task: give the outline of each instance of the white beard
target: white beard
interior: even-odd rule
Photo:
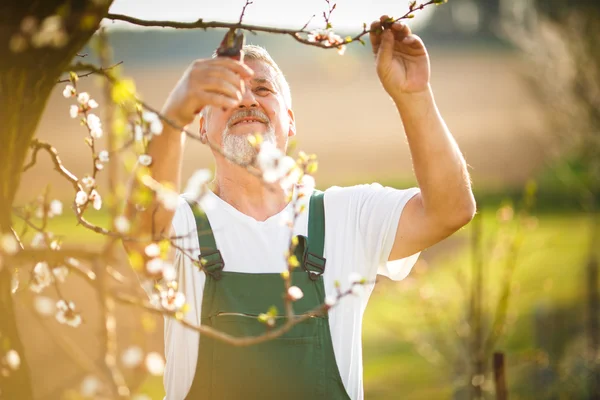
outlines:
[[[250,163],[257,154],[255,148],[251,145],[247,139],[248,135],[240,134],[234,134],[230,133],[228,128],[223,132],[222,141],[223,141],[222,146],[225,155],[239,164],[246,165]],[[262,136],[264,142],[271,142],[275,145],[275,137],[274,130],[270,124],[269,125],[268,130]]]

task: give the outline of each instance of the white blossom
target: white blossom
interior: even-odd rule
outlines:
[[[65,98],[69,98],[73,96],[76,92],[74,87],[73,86],[69,84],[70,85],[66,85],[65,89],[63,91],[63,95]]]
[[[103,133],[100,118],[96,115],[92,113],[91,113],[87,115],[87,125],[90,131],[90,134],[93,138],[98,139],[102,137]]]
[[[262,143],[257,158],[258,165],[263,173],[263,179],[268,182],[272,183],[286,176],[295,166],[295,161],[290,156],[284,156],[282,152],[274,146],[276,145],[268,141]]]
[[[21,359],[17,351],[13,349],[10,349],[5,355],[4,359],[9,368],[13,370],[17,370],[20,366],[21,362]]]
[[[150,123],[151,123],[160,119],[159,118],[157,114],[153,112],[147,110],[142,113],[142,118],[145,122]]]
[[[289,190],[295,185],[297,185],[301,177],[302,172],[299,168],[295,167],[293,167],[279,182],[280,186],[285,190]]]
[[[170,210],[174,210],[177,208],[179,201],[179,197],[178,193],[174,191],[169,189],[164,188],[157,191],[157,200],[161,202],[166,209]]]
[[[98,158],[101,162],[105,163],[109,161],[109,155],[108,151],[104,150],[103,150],[98,153]]]
[[[49,266],[46,262],[39,262],[34,266],[32,277],[30,282],[29,287],[33,292],[39,293],[45,288],[49,286],[52,282],[52,277]]]
[[[295,286],[291,286],[288,290],[288,295],[292,301],[296,301],[302,298],[303,297],[303,293],[301,289],[299,287]]]
[[[194,199],[198,199],[200,196],[202,191],[202,187],[211,179],[212,175],[211,171],[207,169],[200,169],[195,171],[189,179],[186,186],[185,192],[191,195]]]
[[[71,105],[69,111],[71,118],[77,118],[77,117],[79,114],[80,110],[78,106],[76,105]]]
[[[172,264],[168,262],[164,262],[163,265],[163,278],[167,281],[172,281],[176,279],[176,272],[175,268]]]
[[[81,315],[74,310],[76,305],[71,301],[68,303],[61,299],[56,304],[57,311],[56,316],[57,321],[62,324],[66,324],[71,326],[76,327],[80,325],[82,321]]]
[[[360,284],[353,284],[351,288],[351,293],[356,296],[362,296],[364,292],[364,286]]]
[[[117,231],[121,233],[126,233],[130,230],[130,225],[129,221],[125,216],[121,215],[121,216],[116,217],[114,221],[114,225]]]
[[[149,257],[153,258],[154,257],[158,257],[160,254],[160,248],[156,243],[152,243],[145,247],[145,254]]]
[[[78,102],[83,105],[87,105],[88,101],[89,103],[90,98],[89,94],[86,92],[82,92],[78,94],[77,99]]]
[[[152,157],[146,154],[143,154],[138,157],[138,159],[139,163],[144,166],[149,166],[152,162]]]
[[[97,160],[95,164],[96,169],[98,170],[102,170],[104,167],[104,166],[100,160]]]
[[[337,302],[337,296],[333,295],[327,295],[325,298],[325,304],[329,307],[333,307]]]
[[[93,208],[97,210],[100,210],[102,206],[102,199],[99,193],[94,189],[91,193],[90,196],[90,200],[94,201],[93,202]]]
[[[172,311],[176,311],[180,309],[185,303],[185,297],[183,293],[177,291],[171,287],[166,288],[168,289],[160,291],[160,298],[162,307],[167,310]]]
[[[92,99],[90,99],[87,104],[87,105],[90,109],[94,109],[98,107],[98,104],[96,100]]]
[[[150,132],[155,135],[159,135],[162,133],[163,129],[163,125],[159,118],[150,123]]]
[[[31,242],[31,246],[34,248],[41,248],[45,246],[46,244],[46,240],[44,234],[40,232],[37,232],[33,237]]]
[[[90,188],[94,186],[95,184],[95,180],[93,177],[89,176],[85,176],[85,177],[81,179],[81,182],[85,187]]]
[[[87,193],[83,191],[79,191],[76,195],[75,201],[78,206],[82,206],[88,201],[88,197]]]
[[[97,394],[101,387],[101,383],[97,377],[91,375],[87,375],[81,383],[80,392],[84,397],[93,397]]]
[[[58,240],[52,240],[49,247],[53,250],[59,250],[60,248],[60,241]]]
[[[146,269],[148,273],[153,275],[158,274],[162,272],[164,267],[164,261],[160,258],[153,258],[146,263]]]
[[[48,297],[44,296],[36,296],[34,300],[34,307],[37,312],[43,316],[48,316],[54,314],[56,311],[56,305],[55,301]]]
[[[155,352],[152,352],[147,354],[145,362],[146,367],[149,373],[156,376],[162,375],[164,371],[165,363],[163,357],[159,354]]]
[[[136,141],[140,141],[143,139],[144,135],[144,133],[142,127],[139,125],[135,125],[134,128],[134,138]]]
[[[19,245],[17,241],[13,235],[8,233],[7,234],[3,234],[0,238],[0,249],[6,254],[7,254],[11,255],[16,253],[19,249]]]
[[[52,272],[56,279],[60,282],[64,282],[69,274],[69,270],[66,266],[62,265],[52,269]]]
[[[131,346],[126,349],[121,356],[121,360],[123,364],[126,368],[134,368],[140,365],[143,359],[143,352],[141,348],[137,346]]]
[[[49,217],[57,215],[61,215],[63,211],[63,206],[61,201],[56,199],[50,202],[49,207]]]

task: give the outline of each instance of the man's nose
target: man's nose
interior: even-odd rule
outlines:
[[[249,84],[245,84],[245,89],[242,94],[242,99],[238,106],[240,108],[247,108],[258,107],[258,102],[257,102],[253,92]]]

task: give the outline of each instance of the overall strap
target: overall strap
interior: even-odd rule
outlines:
[[[209,275],[217,280],[221,279],[221,272],[224,267],[224,261],[220,252],[217,248],[214,236],[210,223],[206,214],[196,203],[188,201],[193,213],[196,222],[199,245],[201,252],[199,259],[204,271]]]
[[[325,228],[324,197],[324,192],[316,190],[315,189],[310,199],[308,223],[308,245],[304,253],[303,268],[309,272],[309,276],[313,281],[322,275],[325,269],[326,260],[323,257],[324,250]]]

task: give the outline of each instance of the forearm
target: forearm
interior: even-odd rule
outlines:
[[[437,218],[451,221],[455,218],[459,221],[470,218],[475,211],[475,202],[471,189],[470,181],[465,161],[456,142],[449,131],[438,110],[430,86],[426,91],[397,96],[394,100],[402,120],[410,148],[414,170],[422,194],[425,210]]]
[[[176,129],[165,123],[162,134],[153,136],[148,146],[148,154],[153,161],[149,167],[151,177],[155,180],[179,193],[181,184],[181,172],[183,152],[183,147],[185,136],[180,130]],[[148,238],[168,234],[175,211],[167,209],[157,198],[156,194],[153,194],[150,204],[142,209],[135,208],[136,194],[142,189],[138,180],[133,178],[130,190],[127,209],[127,215],[136,228],[132,233],[139,238],[146,237]]]

